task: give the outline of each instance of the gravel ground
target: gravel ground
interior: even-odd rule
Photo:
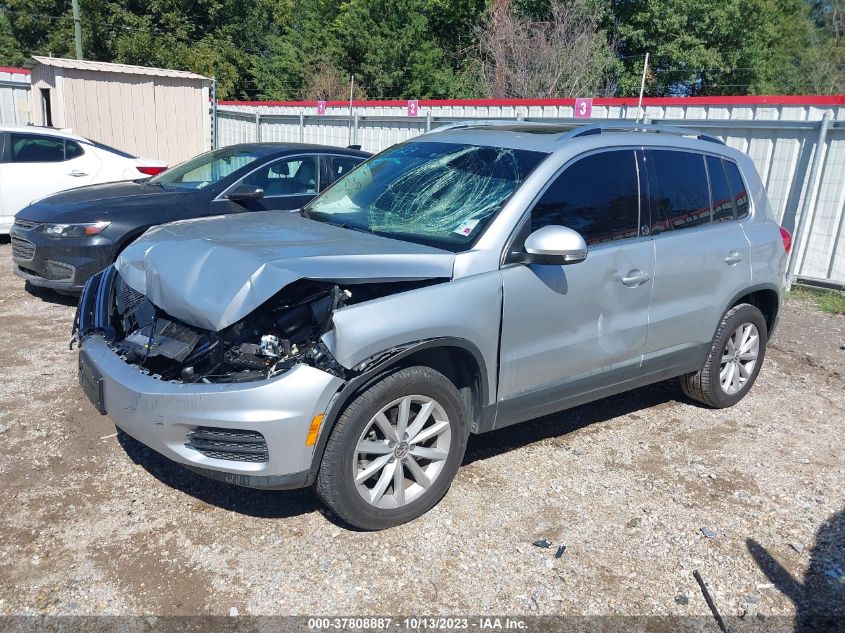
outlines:
[[[0,249],[0,614],[96,614],[228,615],[233,607],[241,614],[509,614],[707,616],[711,614],[692,573],[696,568],[705,577],[720,611],[727,616],[791,616],[845,608],[845,463],[844,456],[845,318],[818,313],[805,305],[788,302],[759,379],[751,394],[732,410],[711,411],[686,400],[674,380],[472,439],[465,462],[446,498],[431,512],[413,523],[376,534],[351,531],[324,514],[311,491],[267,492],[241,489],[197,477],[121,434],[87,402],[76,382],[76,354],[67,349],[75,302],[50,293],[30,294],[12,273],[8,240]],[[532,544],[543,537],[553,544],[548,550]]]

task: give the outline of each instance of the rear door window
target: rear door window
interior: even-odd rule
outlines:
[[[363,159],[358,157],[344,156],[328,156],[329,161],[331,181],[332,182],[344,176],[362,162]]]
[[[636,156],[634,150],[617,150],[598,153],[582,158],[565,169],[544,193],[533,209],[531,215],[531,231],[547,225],[562,225],[577,231],[582,235],[588,244],[599,244],[638,236],[639,216],[639,190],[636,166]]]
[[[731,161],[724,161],[732,194],[736,207],[736,215],[737,219],[742,219],[748,216],[749,212],[749,197],[737,165]]]
[[[706,160],[710,182],[713,213],[713,222],[723,222],[735,219],[735,209],[734,202],[728,182],[723,161],[719,157],[707,156]]]
[[[656,191],[652,192],[651,206],[652,226],[652,233],[657,234],[661,232],[694,227],[710,223],[710,197],[704,156],[698,153],[673,150],[650,150],[647,156],[656,179]]]
[[[17,163],[37,163],[60,162],[78,157],[84,153],[80,145],[73,141],[69,141],[63,138],[37,134],[9,133],[10,147],[10,162]]]

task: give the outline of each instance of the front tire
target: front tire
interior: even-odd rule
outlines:
[[[728,310],[717,328],[706,363],[701,370],[681,377],[681,386],[688,397],[714,408],[724,408],[732,406],[741,400],[750,390],[758,375],[765,356],[768,332],[765,318],[759,309],[749,304],[740,304]]]
[[[329,437],[315,486],[316,492],[328,507],[350,525],[364,530],[378,530],[398,525],[417,518],[437,504],[447,491],[462,461],[468,436],[468,421],[458,390],[445,376],[428,367],[411,367],[390,374],[358,395],[340,416]]]

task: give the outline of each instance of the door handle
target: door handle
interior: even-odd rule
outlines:
[[[70,172],[67,174],[73,177],[83,177],[88,175],[88,173],[87,172],[83,172],[79,170],[74,170]]]
[[[727,264],[732,266],[742,261],[743,257],[739,252],[735,251],[731,251],[725,258],[724,260]]]
[[[630,271],[626,276],[621,279],[623,284],[630,287],[635,287],[644,283],[650,279],[650,275],[637,269],[635,269]]]

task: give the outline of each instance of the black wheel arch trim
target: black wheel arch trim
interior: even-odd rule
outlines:
[[[457,348],[467,352],[474,358],[479,370],[479,383],[482,420],[481,425],[485,427],[484,420],[495,412],[495,405],[487,405],[489,394],[489,382],[487,372],[487,365],[479,348],[468,340],[457,337],[439,337],[419,341],[381,352],[355,366],[364,369],[348,380],[334,396],[330,402],[321,427],[312,457],[308,483],[312,484],[316,478],[331,431],[343,409],[353,396],[383,377],[387,373],[401,365],[402,360],[420,351],[439,348]]]
[[[750,286],[734,295],[724,308],[722,312],[722,318],[732,307],[736,305],[741,298],[747,295],[764,290],[773,291],[778,298],[778,303],[777,310],[772,320],[772,324],[767,333],[767,338],[771,337],[771,334],[774,330],[778,320],[780,312],[780,304],[783,298],[782,289],[773,283],[764,283]],[[718,329],[718,323],[715,328]]]

